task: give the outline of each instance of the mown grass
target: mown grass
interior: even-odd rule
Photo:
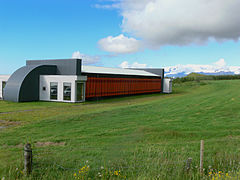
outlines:
[[[46,102],[24,103],[9,103],[0,101],[0,112],[12,112],[5,114],[0,114],[0,120],[22,122],[19,125],[0,130],[0,178],[14,179],[18,178],[23,179],[74,179],[74,173],[81,178],[104,179],[208,179],[208,171],[238,172],[240,157],[239,151],[240,131],[239,127],[240,123],[240,96],[239,92],[240,80],[232,81],[212,81],[179,83],[174,85],[174,93],[170,95],[159,94],[135,96],[88,102],[81,104],[52,103]],[[33,143],[34,165],[33,174],[29,177],[25,177],[20,172],[23,168],[23,145],[26,141]],[[205,139],[205,147],[204,162],[205,174],[200,176],[199,171],[199,144],[201,139]],[[185,160],[189,157],[193,158],[192,168],[188,174],[185,170]],[[54,146],[36,146],[36,142],[55,142]],[[78,170],[85,166],[90,166],[87,172],[79,174]],[[60,142],[65,142],[64,146],[56,144]],[[121,170],[117,175],[113,172]]]

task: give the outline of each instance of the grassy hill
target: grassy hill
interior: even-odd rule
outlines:
[[[240,95],[239,91],[240,80],[218,81],[190,82],[175,84],[173,89],[174,93],[169,95],[159,94],[135,96],[76,104],[42,102],[26,103],[12,103],[0,101],[0,126],[8,126],[8,128],[0,129],[0,178],[11,179],[75,179],[75,175],[81,179],[201,179],[208,178],[208,173],[221,171],[234,177],[239,172],[240,152],[239,144],[240,140]],[[23,165],[23,145],[29,141],[33,146],[33,174],[28,178],[22,175]],[[199,147],[201,138],[205,141],[204,166],[205,170],[203,175],[199,176]],[[193,160],[192,167],[189,173],[185,173],[185,162],[190,156]]]
[[[197,81],[197,82],[209,80],[238,80],[240,79],[240,75],[206,75],[195,73],[191,73],[187,76],[179,78],[176,78],[172,81],[175,83],[180,83],[192,81]]]
[[[207,76],[207,75],[195,73],[191,73],[186,76],[187,77],[203,77]]]

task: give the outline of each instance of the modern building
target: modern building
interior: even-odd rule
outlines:
[[[4,98],[3,97],[3,90],[6,85],[7,82],[10,76],[11,75],[0,75],[0,99]]]
[[[17,70],[10,76],[5,75],[5,76],[0,75],[0,97],[7,101],[19,102],[38,101],[49,101],[72,102],[82,102],[86,99],[100,97],[113,96],[126,95],[150,93],[159,93],[163,92],[164,69],[154,69],[150,68],[142,69],[129,69],[111,68],[88,66],[83,66],[80,59],[62,59],[60,60],[32,60],[26,61],[26,66],[22,67]]]

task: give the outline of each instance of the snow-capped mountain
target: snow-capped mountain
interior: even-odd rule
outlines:
[[[224,59],[220,59],[220,60],[212,64],[208,65],[196,65],[192,64],[184,65],[178,65],[174,66],[164,67],[165,71],[165,76],[168,77],[183,77],[193,72],[196,73],[204,74],[209,75],[229,75],[240,74],[240,66],[227,66],[227,65]]]

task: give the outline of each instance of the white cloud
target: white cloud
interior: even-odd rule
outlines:
[[[121,6],[119,6],[119,2],[112,2],[112,6],[117,4],[121,9],[121,15],[123,16],[122,27],[123,32],[129,33],[143,40],[145,45],[153,48],[157,48],[164,45],[188,45],[193,43],[200,44],[206,43],[210,39],[214,39],[218,41],[233,40],[239,40],[240,34],[240,20],[239,16],[240,2],[239,0],[121,0]]]
[[[221,59],[214,63],[216,66],[222,67],[226,66],[226,63],[224,59]]]
[[[120,9],[122,4],[121,3],[122,0],[98,0],[98,3],[94,5],[95,8],[100,9]]]
[[[97,1],[101,3],[106,2],[121,2],[123,0],[99,0]]]
[[[83,54],[82,55],[79,51],[75,51],[72,55],[72,58],[75,58],[82,59],[82,63],[85,64],[95,64],[99,62],[100,61],[100,57],[98,56],[91,56]]]
[[[117,4],[95,4],[94,7],[98,9],[118,9],[122,6],[121,5],[120,3],[115,3]]]
[[[134,64],[129,64],[129,62],[127,61],[123,61],[119,66],[119,67],[124,68],[143,68],[147,67],[147,64],[141,64],[137,62],[132,63]]]
[[[224,72],[227,73],[240,74],[240,66],[227,66],[227,64],[224,59],[223,59],[218,60],[218,61],[208,65],[198,65],[194,64],[182,65],[178,65],[174,66],[164,67],[166,76],[172,76],[176,74],[182,73],[186,75],[193,72],[198,73],[220,73]]]
[[[119,67],[124,68],[129,68],[129,63],[127,61],[123,61],[119,66]]]
[[[99,47],[103,50],[111,53],[118,54],[122,54],[133,53],[138,51],[141,49],[141,45],[140,41],[137,40],[133,38],[129,38],[123,35],[124,34],[119,34],[121,35],[115,37],[109,36],[98,41]]]

